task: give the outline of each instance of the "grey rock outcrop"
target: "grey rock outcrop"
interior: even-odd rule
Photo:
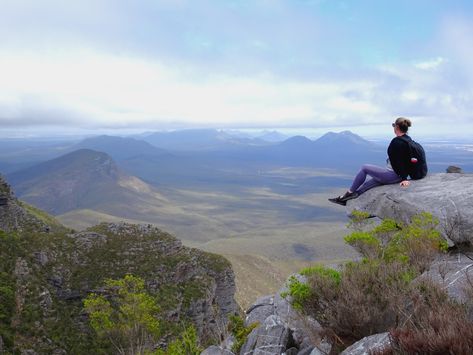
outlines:
[[[261,325],[253,330],[248,336],[247,340],[241,350],[240,354],[244,355],[253,354],[282,354],[287,348],[292,336],[291,331],[283,322],[279,316],[272,315],[267,317]]]
[[[247,311],[247,315],[245,325],[248,326],[255,323],[260,323],[249,335],[240,352],[241,355],[260,354],[285,354],[310,355],[311,353],[318,354],[329,354],[331,347],[329,343],[320,339],[318,334],[322,329],[319,323],[315,320],[303,316],[292,308],[289,300],[280,295],[288,289],[285,286],[276,294],[259,298]],[[300,275],[295,276],[304,282],[304,277]]]
[[[411,181],[410,187],[402,188],[397,184],[381,186],[368,191],[356,199],[348,201],[347,208],[348,213],[357,210],[364,211],[382,219],[389,218],[408,223],[413,216],[421,212],[429,212],[439,219],[439,230],[446,238],[454,244],[473,244],[473,174],[451,174],[443,173],[430,175],[421,180]]]
[[[23,207],[21,207],[19,202],[16,198],[8,183],[4,179],[0,174],[0,230],[7,231],[22,231],[26,229],[33,229],[43,231],[47,231],[51,228],[41,221],[25,211]]]
[[[447,173],[463,173],[462,169],[460,167],[454,166],[450,165],[452,166],[448,166],[448,168],[446,170]]]
[[[385,348],[390,346],[389,332],[372,335],[364,338],[353,344],[349,347],[344,350],[340,355],[370,355],[374,351],[379,351]]]

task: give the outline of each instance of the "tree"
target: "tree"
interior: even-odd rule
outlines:
[[[90,325],[100,337],[109,342],[114,349],[120,354],[142,354],[151,351],[160,334],[158,316],[159,308],[154,298],[146,292],[143,279],[127,274],[124,278],[116,280],[107,279],[104,294],[91,293],[84,301],[84,307],[89,316]]]

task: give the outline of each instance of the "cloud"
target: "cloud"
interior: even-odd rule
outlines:
[[[414,66],[419,69],[426,70],[432,70],[438,68],[441,64],[445,62],[445,59],[441,57],[438,57],[436,58],[420,62],[415,63]]]
[[[155,126],[177,122],[193,125],[239,125],[244,126],[263,125],[318,125],[341,124],[354,115],[365,116],[367,121],[379,111],[375,104],[345,95],[346,91],[359,92],[373,89],[373,83],[348,80],[338,82],[292,81],[266,73],[251,77],[212,74],[204,75],[183,69],[141,59],[82,51],[63,55],[33,56],[27,53],[20,56],[10,56],[4,53],[0,57],[0,75],[4,80],[0,90],[1,124],[35,125],[42,121],[37,117],[43,117],[45,123],[79,124],[85,126]]]
[[[26,53],[12,55],[0,51],[0,75],[3,79],[0,88],[0,125],[26,127],[46,125],[71,126],[86,128],[134,128],[153,129],[189,126],[240,127],[323,127],[359,125],[379,125],[397,116],[428,117],[445,122],[455,116],[456,121],[468,121],[473,108],[471,90],[450,91],[452,63],[447,60],[419,60],[412,64],[399,64],[385,65],[364,73],[363,77],[354,76],[299,80],[277,75],[268,71],[249,76],[202,72],[191,67],[172,66],[154,60],[83,50],[65,53]],[[440,63],[432,70],[426,69],[426,63]]]
[[[416,15],[425,12],[425,3],[403,2],[398,6],[362,1],[356,5],[327,1],[189,1],[141,1],[109,0],[97,1],[18,0],[5,2],[0,13],[0,126],[5,127],[37,127],[48,125],[90,128],[160,128],[209,126],[254,127],[326,127],[382,124],[397,116],[409,116],[424,120],[466,122],[471,121],[473,76],[471,39],[473,30],[466,16],[443,14],[446,5],[429,9],[444,19],[438,23],[430,13],[423,17]],[[438,24],[439,36],[431,33]]]

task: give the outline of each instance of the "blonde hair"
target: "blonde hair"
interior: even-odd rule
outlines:
[[[395,122],[396,126],[398,126],[401,132],[406,133],[411,126],[412,124],[410,119],[402,117],[398,117]]]

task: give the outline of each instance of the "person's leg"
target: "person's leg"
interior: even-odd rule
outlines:
[[[376,166],[372,165],[364,165],[359,173],[355,179],[353,184],[350,190],[355,191],[361,194],[374,187],[386,184],[391,184],[396,183],[401,181],[398,175],[393,171],[389,169]],[[373,178],[369,180],[360,184],[361,179],[364,175],[365,180],[367,175],[371,176]],[[352,188],[356,188],[356,190],[351,190]]]
[[[385,184],[391,184],[402,181],[395,172],[389,169],[367,164],[362,166],[362,167],[356,176],[351,187],[344,195],[329,199],[329,201],[346,206],[346,201],[357,197],[361,194],[372,188]],[[373,178],[367,181],[365,180],[368,175]]]
[[[356,191],[359,194],[361,194],[372,188],[383,185],[381,182],[373,178],[371,178],[363,183]]]

